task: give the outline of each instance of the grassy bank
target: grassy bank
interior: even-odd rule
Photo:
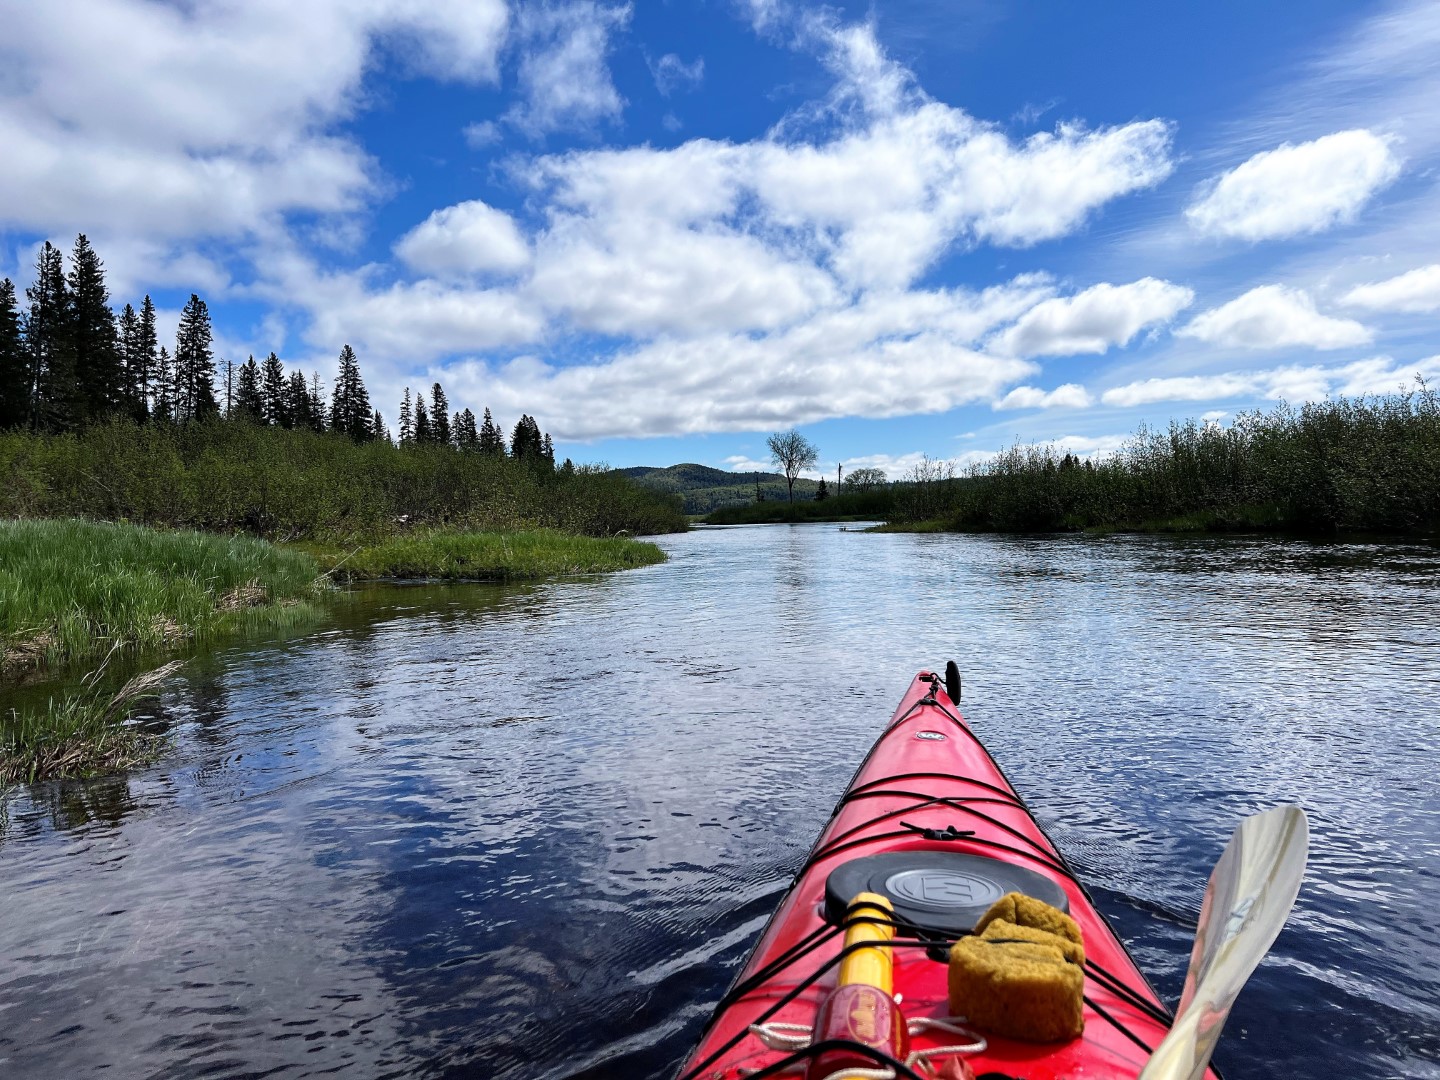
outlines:
[[[809,499],[795,502],[766,500],[745,505],[722,507],[711,512],[703,519],[707,524],[724,525],[834,521],[875,521],[890,518],[893,508],[893,498],[889,487],[864,493],[847,493],[820,501]]]
[[[1321,402],[1241,415],[1228,427],[1191,421],[1173,424],[1166,432],[1142,428],[1113,456],[1084,462],[1051,446],[1017,445],[957,478],[934,481],[921,513],[895,516],[893,523],[940,521],[946,529],[962,531],[1044,531],[1098,529],[1157,531],[1284,531],[1312,534],[1340,533],[1419,534],[1440,532],[1440,397],[1424,387],[1412,393]]]
[[[336,580],[353,581],[385,579],[514,580],[623,570],[663,562],[666,557],[656,545],[623,537],[585,537],[544,530],[509,533],[422,532],[398,536],[356,549],[311,543],[298,546],[314,556],[324,571]]]
[[[208,535],[190,531],[165,532],[132,525],[58,520],[50,521],[0,521],[0,678],[38,667],[53,668],[93,660],[113,650],[136,652],[165,649],[246,629],[261,629],[300,623],[316,616],[323,588],[314,558],[249,537]]]
[[[274,540],[320,539],[374,541],[413,527],[500,532],[546,529],[596,536],[684,531],[679,498],[639,487],[620,474],[601,468],[553,469],[546,463],[461,451],[445,446],[395,446],[385,442],[356,443],[340,435],[217,420],[179,425],[108,422],[74,434],[38,435],[20,431],[0,433],[0,518],[78,517],[225,533],[241,532]]]

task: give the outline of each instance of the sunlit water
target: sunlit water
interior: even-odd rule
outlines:
[[[606,578],[541,585],[373,588],[313,635],[222,652],[195,663],[158,706],[177,733],[175,750],[156,766],[116,781],[14,793],[0,838],[0,1075],[13,1076],[222,1077],[288,1076],[664,1077],[684,1055],[914,671],[956,657],[966,676],[963,708],[1168,1000],[1177,996],[1205,878],[1239,816],[1287,800],[1304,804],[1313,826],[1312,866],[1292,921],[1236,1006],[1218,1058],[1231,1080],[1297,1076],[1440,1077],[1440,796],[1435,760],[1440,722],[1440,556],[1432,549],[1240,541],[867,535],[811,526],[705,531],[664,539],[669,564]]]

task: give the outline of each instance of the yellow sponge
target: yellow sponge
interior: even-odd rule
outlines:
[[[1051,1042],[1077,1037],[1083,1030],[1084,952],[1078,925],[1065,914],[1030,897],[1011,893],[996,903],[976,927],[980,935],[963,938],[949,951],[949,1003],[951,1015],[963,1015],[976,1026],[1005,1037],[1031,1042]]]

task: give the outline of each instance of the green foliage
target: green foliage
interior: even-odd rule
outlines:
[[[15,289],[9,278],[0,279],[0,430],[22,426],[28,422],[30,390],[29,381],[30,369],[20,329],[20,319]]]
[[[656,545],[623,537],[585,537],[545,529],[507,533],[418,531],[393,537],[346,553],[334,545],[304,544],[333,578],[344,580],[406,579],[411,578],[462,580],[517,580],[621,570],[663,562],[666,556]]]
[[[747,505],[753,501],[778,500],[787,494],[785,477],[771,473],[736,473],[692,463],[684,463],[665,468],[645,467],[630,467],[616,471],[641,485],[653,490],[682,496],[686,514],[707,514],[721,507]],[[812,499],[818,486],[815,481],[801,478],[795,482],[795,492],[800,499]]]
[[[320,596],[315,562],[303,553],[283,551],[263,541],[241,536],[214,536],[191,532],[162,532],[130,525],[52,519],[48,521],[0,521],[0,673],[16,674],[29,668],[61,665],[120,648],[127,651],[156,650],[242,628],[284,624],[314,615],[315,608],[307,603]]]
[[[344,437],[217,420],[205,423],[144,426],[117,420],[64,436],[43,436],[17,431],[0,435],[0,517],[39,518],[78,517],[218,532],[243,532],[274,539],[381,537],[405,527],[442,527],[491,531],[547,527],[588,535],[682,531],[685,524],[678,500],[644,490],[608,470],[581,467],[568,474],[519,466],[500,456],[458,453],[445,446],[396,447],[386,442],[355,443]]]
[[[723,506],[713,511],[704,519],[707,524],[728,525],[770,523],[794,523],[810,521],[871,521],[884,520],[891,516],[893,508],[892,492],[888,489],[877,489],[867,492],[848,492],[822,500],[814,499],[793,502],[773,500],[766,500],[740,505]]]
[[[951,486],[951,504],[942,514],[949,527],[962,530],[1043,531],[1088,528],[1335,531],[1415,533],[1440,529],[1440,398],[1423,384],[1413,393],[1327,401],[1240,415],[1230,427],[1179,421],[1163,432],[1142,427],[1112,458],[1085,463],[1050,446],[1015,445]],[[902,512],[895,520],[923,520],[936,514]]]

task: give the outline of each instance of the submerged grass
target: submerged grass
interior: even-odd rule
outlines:
[[[323,585],[312,557],[248,537],[158,531],[134,525],[51,520],[47,521],[0,521],[0,677],[90,660],[114,649],[137,652],[163,649],[233,631],[297,625],[316,616]]]
[[[132,678],[111,696],[94,689],[104,666],[87,679],[84,690],[49,701],[44,709],[22,712],[13,709],[0,718],[0,785],[35,782],[62,777],[85,777],[124,770],[153,760],[164,747],[164,736],[126,722],[137,702],[155,695],[161,685],[184,664],[179,660]]]
[[[600,538],[572,535],[548,530],[537,530],[508,533],[437,531],[406,534],[346,551],[332,545],[305,544],[300,546],[315,557],[326,573],[341,581],[389,579],[518,580],[629,569],[663,562],[667,556],[656,545],[623,537]]]

